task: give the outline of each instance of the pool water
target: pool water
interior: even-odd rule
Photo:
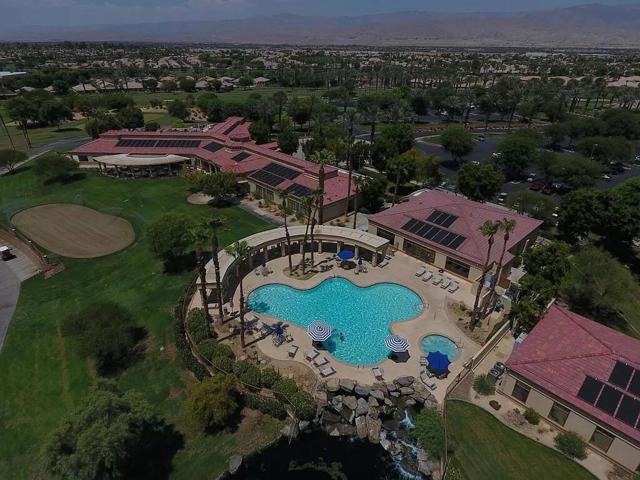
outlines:
[[[423,308],[421,297],[406,287],[392,283],[382,283],[367,287],[359,287],[344,278],[336,277],[324,281],[314,288],[306,290],[299,290],[283,284],[270,284],[257,288],[248,296],[248,306],[258,314],[262,313],[305,328],[314,320],[323,320],[333,328],[332,337],[323,344],[335,357],[346,363],[360,365],[368,365],[377,363],[385,359],[389,353],[383,342],[390,333],[390,325],[395,322],[411,319],[420,314]]]
[[[459,349],[455,342],[446,336],[436,335],[429,335],[424,338],[422,344],[423,350],[427,353],[438,351],[447,355],[450,361],[453,362],[459,355]]]

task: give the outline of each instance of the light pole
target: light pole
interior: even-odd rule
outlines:
[[[2,124],[3,128],[7,135],[9,139],[11,146],[11,148],[15,151],[16,149],[9,131],[4,120],[4,119],[0,113],[0,123]]]

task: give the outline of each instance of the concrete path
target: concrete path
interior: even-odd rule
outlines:
[[[20,282],[18,278],[5,262],[0,260],[0,350],[2,349],[7,331],[18,300],[20,289]]]

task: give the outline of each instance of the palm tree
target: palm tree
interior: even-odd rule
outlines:
[[[204,250],[208,242],[208,229],[206,224],[196,223],[189,231],[194,243],[196,252],[197,270],[200,285],[199,286],[199,290],[202,304],[208,326],[211,319],[208,308],[206,274],[204,258]]]
[[[481,234],[487,238],[488,244],[487,254],[483,265],[482,274],[480,278],[476,293],[470,326],[471,331],[476,327],[480,317],[479,301],[483,288],[486,276],[488,272],[491,253],[494,242],[494,237],[499,228],[499,222],[486,221],[479,229]]]
[[[305,264],[306,254],[306,243],[308,238],[308,234],[311,222],[311,218],[313,213],[313,208],[315,201],[314,197],[311,195],[307,195],[301,199],[302,206],[307,218],[306,223],[305,233],[303,238],[302,249],[302,261],[301,259],[302,272],[304,275],[306,268]]]
[[[322,189],[318,188],[311,193],[314,199],[314,211],[311,217],[310,233],[311,247],[311,260],[312,266],[314,263],[314,252],[315,254],[314,234],[315,228],[318,222],[317,223],[316,217],[319,216],[319,211],[322,207],[322,198],[324,194]]]
[[[319,165],[318,178],[318,191],[322,193],[316,196],[318,212],[318,222],[323,225],[324,191],[324,175],[325,177],[324,165],[327,164],[335,163],[336,159],[334,153],[326,149],[322,149],[321,151],[315,152],[311,155],[311,161]]]
[[[222,285],[221,281],[219,260],[218,256],[219,246],[218,231],[225,223],[225,219],[222,217],[215,217],[210,220],[208,224],[211,235],[211,248],[212,260],[214,267],[216,287],[217,292],[218,314],[221,322],[224,322],[223,302]]]
[[[287,202],[290,195],[288,191],[280,189],[277,193],[280,199],[281,199],[280,212],[283,218],[284,222],[285,235],[287,244],[287,250],[289,269],[289,273],[293,272],[292,260],[291,247],[291,243],[287,220],[288,216],[291,212],[291,210]]]
[[[347,113],[346,118],[348,125],[348,142],[347,161],[348,171],[347,194],[347,199],[345,209],[345,221],[348,214],[349,209],[351,192],[352,180],[353,165],[352,156],[352,148],[354,140],[353,135],[354,126],[357,116],[356,110],[352,110]]]
[[[490,292],[484,305],[482,313],[483,318],[487,316],[490,308],[494,303],[497,283],[501,275],[503,268],[503,262],[510,236],[516,226],[516,220],[504,218],[502,221],[498,222],[499,228],[503,233],[503,244],[501,254],[499,259],[496,273],[491,282],[490,287]]]
[[[240,296],[239,303],[240,325],[241,347],[245,349],[245,323],[244,314],[245,304],[243,284],[242,266],[251,253],[251,248],[246,241],[238,241],[224,249],[228,254],[232,255],[235,259],[239,261],[238,267],[239,275],[239,280]]]
[[[362,189],[366,184],[367,177],[358,176],[354,178],[356,197],[361,193]],[[356,199],[354,203],[353,227],[353,229],[356,229],[357,223],[357,217],[360,205],[360,202]]]

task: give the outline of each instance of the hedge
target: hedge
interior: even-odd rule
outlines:
[[[194,357],[186,340],[184,328],[181,317],[182,299],[181,299],[174,311],[174,338],[175,344],[179,358],[184,367],[191,371],[199,381],[209,376],[207,371]]]
[[[249,408],[251,408],[279,419],[283,419],[287,417],[287,412],[282,403],[276,400],[269,400],[260,396],[251,394],[245,394],[245,405]]]
[[[187,315],[186,326],[193,341],[197,344],[210,337],[210,333],[205,314],[203,309],[192,309]]]
[[[295,411],[296,416],[301,420],[310,420],[315,416],[316,410],[316,405],[312,396],[308,393],[300,389],[293,381],[281,378],[274,383],[272,388],[276,398],[282,402],[286,402],[291,404]]]
[[[237,361],[233,367],[233,371],[239,380],[246,385],[251,386],[256,388],[260,388],[261,382],[261,373],[259,368],[251,363],[244,361]]]

